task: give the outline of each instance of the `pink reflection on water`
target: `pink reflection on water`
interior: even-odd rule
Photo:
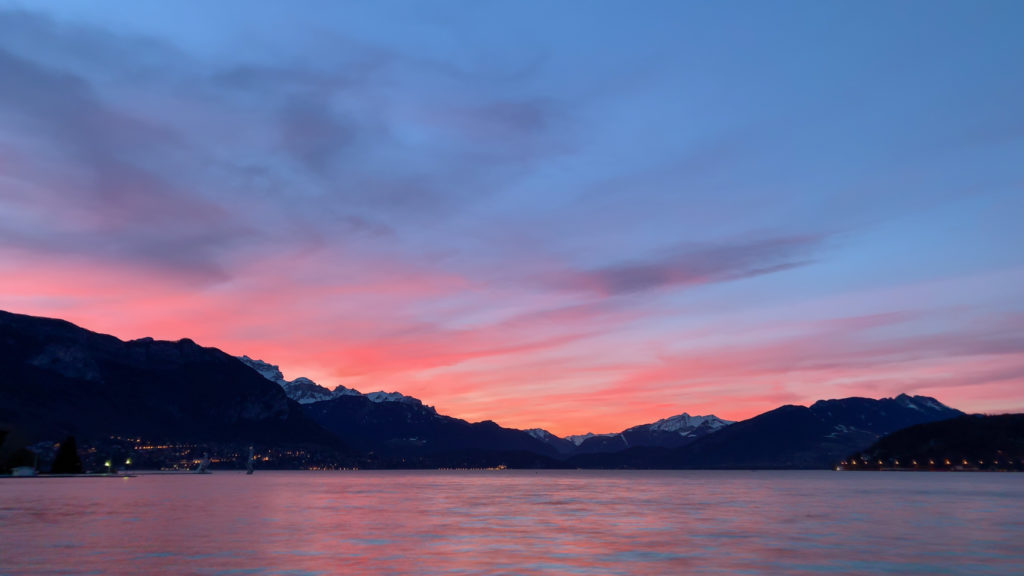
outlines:
[[[379,472],[216,474],[205,476],[144,476],[128,479],[41,479],[0,481],[0,574],[629,574],[638,576],[692,573],[821,573],[865,574],[881,572],[1015,574],[1024,563],[1024,524],[1019,515],[1024,486],[1017,475],[984,474],[764,472]]]

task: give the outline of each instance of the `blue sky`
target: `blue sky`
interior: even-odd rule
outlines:
[[[0,308],[63,317],[121,337],[189,338],[280,364],[288,377],[310,376],[326,386],[399,389],[458,416],[563,432],[607,431],[685,411],[740,418],[782,403],[850,395],[932,394],[966,411],[1024,410],[1024,231],[1024,72],[1023,5],[1015,2],[417,2],[170,2],[0,2],[0,291]]]

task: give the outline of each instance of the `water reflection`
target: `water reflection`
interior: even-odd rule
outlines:
[[[1018,574],[1024,562],[1023,477],[1015,474],[772,472],[365,472],[221,473],[205,476],[154,476],[125,479],[45,479],[0,481],[0,574],[470,574],[609,574],[652,575],[704,573],[868,574],[882,572],[966,574]]]

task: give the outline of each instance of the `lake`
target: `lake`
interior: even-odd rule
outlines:
[[[682,471],[678,472],[596,471],[426,471],[258,472],[250,477],[234,471],[202,475],[0,480],[0,574],[160,574],[237,575],[378,574],[382,575],[523,574],[669,575],[674,574],[1024,574],[1024,475],[991,473]]]

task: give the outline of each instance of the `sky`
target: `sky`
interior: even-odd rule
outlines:
[[[403,392],[456,417],[566,434],[611,432],[684,412],[740,420],[784,404],[808,404],[822,398],[924,394],[971,413],[1024,410],[1024,2],[796,2],[681,1],[179,2],[0,1],[0,310],[61,318],[122,338],[184,338],[279,365],[289,380],[304,375],[325,386]]]

